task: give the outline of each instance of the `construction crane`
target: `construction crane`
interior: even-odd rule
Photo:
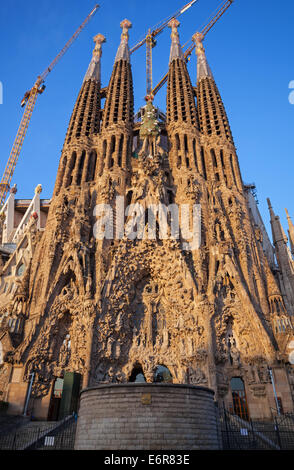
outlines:
[[[222,4],[208,24],[203,28],[201,32],[196,33],[202,42],[207,34],[233,3],[234,0],[228,0]],[[184,53],[184,57],[187,62],[196,46],[192,39],[182,47],[184,47],[188,44],[190,44]],[[166,82],[168,78],[168,72],[151,92],[153,98],[163,86]]]
[[[131,49],[131,53],[135,52],[138,49],[143,45],[146,44],[146,76],[147,84],[146,89],[147,91],[145,99],[153,101],[152,90],[153,85],[152,80],[152,50],[156,43],[155,38],[164,30],[171,20],[177,18],[185,12],[194,4],[199,0],[193,0],[186,4],[179,10],[173,15],[164,20],[156,25],[153,29],[149,29],[147,35]]]
[[[21,102],[21,106],[25,108],[24,112],[15,140],[6,166],[0,185],[0,210],[4,203],[8,192],[9,191],[12,178],[24,140],[30,121],[36,102],[38,95],[43,93],[45,89],[44,83],[46,78],[66,52],[99,8],[97,3],[91,12],[56,57],[41,75],[37,79],[32,89],[26,92]]]

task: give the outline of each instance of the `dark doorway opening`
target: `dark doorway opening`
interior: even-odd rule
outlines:
[[[129,382],[136,383],[145,383],[146,381],[142,368],[143,367],[137,366],[133,369],[133,370],[129,380]]]
[[[233,409],[234,413],[240,417],[240,418],[248,421],[249,419],[249,412],[248,408],[246,395],[245,388],[243,380],[239,377],[233,377],[230,382],[231,386],[233,402]]]
[[[50,402],[48,414],[48,421],[56,421],[58,420],[60,407],[61,400],[64,380],[61,378],[56,378],[53,387]]]
[[[154,375],[154,382],[159,383],[173,383],[173,379],[171,374],[169,370],[166,366],[160,365],[156,368]]]

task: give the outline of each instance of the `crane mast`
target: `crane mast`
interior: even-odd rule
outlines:
[[[152,89],[153,84],[152,81],[152,49],[156,44],[155,37],[159,35],[168,25],[171,20],[177,18],[186,11],[199,0],[193,0],[186,4],[172,16],[162,22],[157,26],[152,29],[150,29],[144,39],[139,42],[132,48],[130,52],[132,53],[139,49],[142,45],[146,44],[146,80],[147,84],[146,89],[146,100],[153,100]]]
[[[42,74],[38,77],[32,89],[26,92],[21,102],[21,106],[25,108],[23,116],[6,166],[0,185],[0,210],[4,203],[8,192],[10,188],[10,185],[17,162],[31,118],[36,102],[38,94],[42,94],[45,89],[44,81],[48,75],[63,56],[77,37],[99,8],[97,3],[94,8],[55,58]]]
[[[197,33],[201,38],[203,40],[207,34],[223,15],[228,9],[232,4],[234,0],[228,0],[222,4],[215,15],[208,24],[204,27],[200,33],[199,32]],[[168,78],[168,74],[166,74],[151,92],[154,97],[163,86],[166,82]],[[190,43],[191,42],[190,46],[188,47],[184,53],[184,57],[187,62],[192,53],[195,48],[195,44],[192,40],[188,42]]]

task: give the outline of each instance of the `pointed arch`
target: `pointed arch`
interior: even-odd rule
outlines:
[[[65,188],[69,187],[72,183],[73,175],[73,171],[76,163],[77,155],[76,151],[74,151],[71,156],[71,157],[68,168],[67,174],[65,180]]]
[[[119,167],[122,167],[122,160],[123,148],[124,140],[124,136],[122,133],[119,140],[118,157],[118,162],[117,162]]]
[[[92,150],[89,157],[87,172],[86,178],[86,182],[89,182],[94,180],[95,176],[97,161],[97,154],[96,150]]]
[[[78,169],[76,178],[76,182],[77,186],[79,186],[81,185],[83,170],[86,156],[86,152],[87,151],[83,150],[79,160]]]

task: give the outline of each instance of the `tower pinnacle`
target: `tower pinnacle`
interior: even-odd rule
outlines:
[[[294,225],[288,212],[287,209],[285,209],[287,217],[288,222],[289,230],[288,229],[290,243],[292,255],[294,255]]]
[[[179,38],[178,27],[180,26],[180,22],[176,19],[175,18],[170,21],[168,25],[171,29],[172,30],[171,35],[172,42],[171,46],[170,57],[170,63],[175,59],[179,58],[183,59],[183,54]]]
[[[95,43],[95,47],[93,51],[93,56],[84,79],[84,82],[88,80],[94,80],[100,83],[101,79],[101,68],[100,61],[102,54],[102,45],[105,41],[106,43],[106,38],[101,34],[97,34],[93,39]]]
[[[117,62],[120,60],[125,60],[130,63],[130,52],[128,42],[129,38],[129,34],[128,30],[132,27],[132,23],[129,20],[125,19],[120,23],[120,27],[123,29],[121,36],[121,42],[116,55],[115,62]]]
[[[198,58],[197,63],[197,77],[198,81],[204,78],[209,77],[213,78],[213,76],[210,68],[207,61],[203,44],[203,35],[200,33],[196,33],[192,38],[196,46],[196,54]]]
[[[267,198],[267,202],[269,211],[270,212],[271,220],[274,220],[275,215],[272,207],[271,202],[269,198]]]

